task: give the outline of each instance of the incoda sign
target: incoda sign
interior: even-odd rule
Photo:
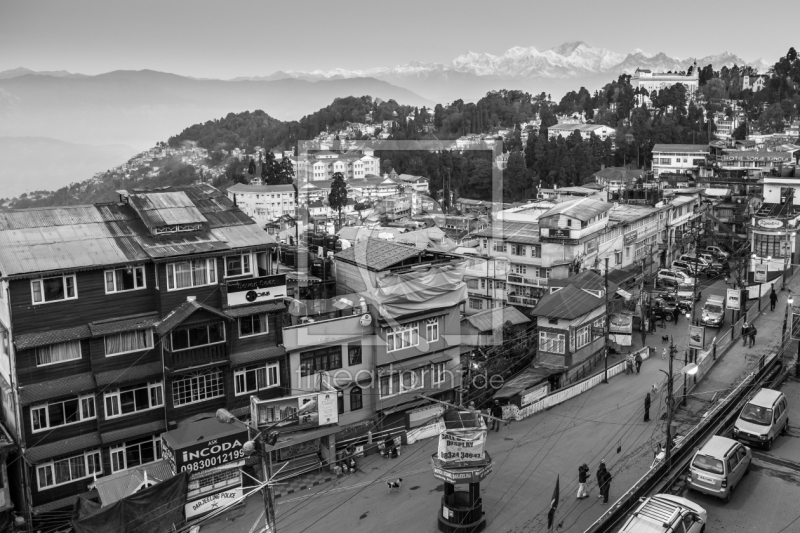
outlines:
[[[228,463],[238,461],[244,458],[242,446],[248,439],[248,433],[246,429],[244,431],[201,442],[175,450],[171,448],[168,442],[162,439],[164,454],[165,458],[171,463],[176,473],[186,471],[193,472],[219,466]]]

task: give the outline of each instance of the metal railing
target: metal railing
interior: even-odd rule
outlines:
[[[548,278],[531,277],[527,277],[515,274],[509,274],[507,278],[507,282],[513,284],[519,284],[532,286],[539,287],[546,287],[548,284]]]
[[[535,298],[525,297],[521,296],[509,295],[508,298],[508,302],[512,304],[516,304],[531,307],[535,307],[539,300]]]

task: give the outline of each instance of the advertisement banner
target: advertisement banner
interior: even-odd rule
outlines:
[[[755,265],[754,280],[757,283],[765,283],[767,280],[768,265],[760,264]]]
[[[486,430],[463,430],[455,431],[449,430],[440,434],[437,458],[443,463],[448,465],[462,463],[467,464],[471,462],[484,460],[484,449],[486,437]]]
[[[689,326],[689,348],[694,348],[703,349],[705,345],[705,326]]]
[[[633,319],[631,315],[613,315],[610,320],[609,329],[609,333],[619,333],[632,334],[632,329]]]
[[[215,494],[207,496],[196,501],[190,502],[185,505],[185,513],[187,519],[221,508],[232,503],[237,499],[241,497],[243,493],[243,489],[239,488],[235,488]]]
[[[473,468],[466,468],[457,470],[446,469],[438,467],[434,464],[433,469],[434,477],[442,481],[453,484],[457,484],[478,483],[487,477],[491,473],[492,467],[491,462],[489,465]]]
[[[737,289],[727,289],[727,297],[726,306],[728,310],[741,310],[741,291]]]
[[[276,429],[280,430],[291,427],[311,427],[328,425],[338,423],[337,392],[314,393],[297,396],[285,397],[269,400],[261,400],[255,396],[251,396],[250,409],[251,421],[259,426],[273,425],[277,422]]]
[[[790,306],[791,322],[791,338],[796,340],[800,340],[800,306],[795,306]]]
[[[249,438],[248,429],[244,427],[242,431],[194,443],[190,445],[176,446],[166,432],[162,437],[162,445],[163,455],[173,469],[176,474],[184,471],[193,472],[215,467],[244,459],[243,445]]]
[[[629,246],[635,242],[637,238],[638,234],[638,230],[635,230],[624,234],[624,244],[625,246]]]
[[[267,276],[227,282],[228,301],[228,305],[232,307],[235,306],[270,301],[283,298],[287,296],[286,283],[286,276],[283,274],[279,275]]]
[[[529,392],[524,392],[521,397],[521,407],[525,407],[525,406],[535,402],[545,397],[549,392],[549,383],[546,383],[534,389]]]
[[[550,228],[549,230],[548,237],[553,238],[570,238],[570,229],[556,229]]]
[[[320,393],[317,395],[318,415],[319,425],[325,425],[338,423],[338,394],[334,392],[328,392],[326,393]]]

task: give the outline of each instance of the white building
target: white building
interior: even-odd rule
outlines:
[[[708,145],[674,144],[656,144],[652,151],[652,166],[654,177],[658,178],[660,174],[667,173],[688,174],[704,176],[706,174],[710,149]]]
[[[644,88],[650,94],[654,91],[659,91],[680,83],[686,87],[687,100],[694,99],[699,89],[699,72],[696,63],[690,74],[670,73],[657,73],[647,69],[637,69],[633,75],[632,82],[634,89]],[[639,103],[644,102],[649,108],[651,104],[650,98],[639,96]]]
[[[548,127],[548,134],[549,138],[553,138],[559,136],[566,138],[570,136],[575,130],[579,131],[582,138],[588,140],[593,133],[601,140],[615,136],[615,128],[601,124],[589,124],[561,123]]]
[[[255,220],[258,224],[262,225],[275,220],[284,215],[295,215],[297,198],[295,189],[293,185],[262,185],[236,184],[228,188],[227,195],[243,212]]]
[[[295,156],[289,158],[293,165],[296,177],[301,181],[316,181],[333,179],[333,175],[338,172],[342,174],[346,180],[357,178],[362,178],[369,174],[378,174],[380,170],[380,158],[375,157],[373,149],[364,149],[359,151],[341,152],[326,150]]]
[[[753,75],[755,76],[744,75],[742,82],[742,89],[750,89],[754,92],[757,92],[763,89],[765,85],[769,78],[769,76],[765,75]]]

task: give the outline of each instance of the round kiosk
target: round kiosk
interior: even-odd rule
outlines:
[[[444,493],[438,518],[438,530],[446,533],[476,533],[482,531],[486,526],[480,494],[480,483],[491,471],[492,461],[485,449],[487,427],[481,415],[475,411],[450,409],[444,413],[440,421],[440,431],[438,451],[432,457],[433,476],[444,482]]]

